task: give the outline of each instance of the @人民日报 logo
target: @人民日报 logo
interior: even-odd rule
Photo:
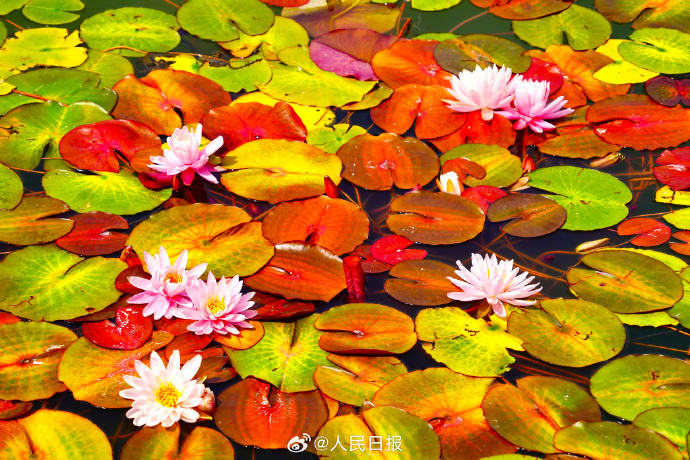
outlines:
[[[311,439],[311,438],[307,433],[303,433],[302,436],[295,436],[288,441],[287,447],[289,451],[297,453],[298,452],[302,452],[306,450],[307,446]]]

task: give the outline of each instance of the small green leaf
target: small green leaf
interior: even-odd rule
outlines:
[[[28,0],[4,0],[0,6],[0,15],[5,15],[16,9],[20,8],[26,4]]]
[[[99,88],[112,88],[116,83],[127,75],[135,73],[133,67],[130,61],[126,57],[111,53],[105,53],[101,51],[89,49],[87,60],[75,69],[93,72],[100,76]]]
[[[623,324],[634,326],[643,326],[652,327],[669,326],[678,325],[679,320],[669,315],[668,311],[664,311],[660,312],[655,312],[640,314],[620,314],[616,313],[616,316],[620,319]]]
[[[189,32],[202,38],[218,41],[224,41],[233,40],[239,36],[237,28],[250,35],[255,35],[264,33],[270,28],[274,20],[274,15],[270,8],[258,0],[189,0],[178,9],[177,16],[180,25]]]
[[[264,58],[270,60],[278,60],[278,52],[286,48],[305,45],[309,45],[309,37],[307,31],[298,23],[291,19],[280,16],[276,16],[275,21],[269,30],[261,34],[245,34],[243,31],[239,31],[239,38],[229,41],[218,43],[222,46],[227,49],[235,56],[242,58],[248,57],[259,47]]]
[[[7,210],[15,208],[22,201],[23,191],[23,184],[19,176],[12,170],[4,165],[0,164],[0,210]]]
[[[267,83],[272,79],[272,71],[270,66],[266,60],[260,60],[238,68],[234,68],[230,66],[216,67],[211,66],[207,63],[204,63],[199,70],[199,74],[214,81],[222,86],[225,91],[234,92],[246,91],[247,92],[255,91],[257,87]]]
[[[334,154],[344,144],[351,139],[359,135],[366,133],[366,129],[356,125],[351,126],[348,124],[337,124],[330,128],[317,128],[308,132],[306,142],[310,145],[315,146],[328,153]]]
[[[661,28],[645,28],[634,32],[629,36],[634,42],[624,42],[619,45],[619,51],[623,58],[635,65],[654,72],[669,74],[680,74],[690,72],[690,61],[686,58],[690,52],[690,34],[673,29]]]
[[[618,50],[620,44],[626,40],[614,39],[610,39],[604,44],[598,47],[596,51],[609,57],[615,61],[601,68],[594,73],[593,77],[603,82],[611,84],[642,83],[658,75],[658,72],[653,72],[637,66],[623,59]]]
[[[72,22],[78,19],[79,15],[71,12],[83,10],[84,4],[78,0],[30,0],[22,10],[23,14],[30,20],[43,24],[60,24]]]
[[[435,11],[445,9],[459,4],[461,0],[412,0],[411,4],[412,8],[421,10],[426,11]]]
[[[87,58],[87,48],[77,46],[82,43],[77,30],[70,34],[67,29],[57,28],[38,28],[24,30],[17,32],[14,38],[8,38],[0,50],[0,60],[4,68],[22,70],[37,66],[46,66],[75,67],[83,63]]]

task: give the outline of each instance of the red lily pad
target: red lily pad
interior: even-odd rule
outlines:
[[[334,30],[341,29],[370,29],[380,33],[384,33],[394,28],[400,14],[400,10],[393,5],[380,5],[367,2],[361,4],[359,0],[345,0],[334,3],[319,2],[314,6],[306,8],[284,8],[281,14],[298,22],[307,30],[310,36],[317,37]]]
[[[466,120],[464,124],[457,130],[448,135],[428,140],[438,149],[444,153],[460,145],[472,143],[491,145],[496,145],[505,148],[512,146],[515,142],[516,136],[516,132],[512,127],[512,123],[507,119],[497,114],[491,121],[482,120],[479,110],[465,114]]]
[[[396,278],[385,280],[384,290],[396,300],[415,306],[434,306],[447,304],[452,301],[446,293],[458,290],[447,278],[455,276],[455,268],[441,262],[430,260],[406,260],[395,265],[390,271],[390,275]]]
[[[21,321],[21,318],[18,317],[8,312],[4,312],[0,311],[0,325],[7,324],[11,324],[16,323]]]
[[[315,309],[314,305],[312,303],[302,302],[289,302],[283,299],[275,299],[273,302],[267,303],[263,306],[257,309],[257,315],[253,318],[258,321],[271,321],[289,319],[298,316],[305,316],[314,313]],[[252,299],[258,302],[256,299],[259,293]]]
[[[487,210],[487,217],[493,222],[511,221],[503,226],[501,230],[510,235],[524,237],[537,237],[551,233],[562,227],[567,218],[566,210],[553,200],[540,195],[532,194],[512,194],[499,199],[492,203]]]
[[[665,76],[657,76],[645,82],[645,91],[654,101],[666,106],[673,107],[681,102],[685,105],[690,105],[690,79],[685,79],[677,80],[671,77]]]
[[[659,155],[656,161],[659,166],[653,168],[654,176],[662,183],[669,186],[676,191],[680,191],[690,189],[690,147],[681,147],[673,150],[666,150]]]
[[[7,420],[16,418],[20,417],[31,410],[33,406],[33,402],[14,401],[10,401],[0,400],[0,420]]]
[[[181,364],[182,364],[193,358],[196,354],[200,354],[206,346],[210,344],[215,336],[211,335],[198,335],[192,332],[188,332],[177,336],[165,347],[165,359],[169,360],[175,350],[179,351]]]
[[[281,203],[270,210],[263,220],[262,232],[265,237],[275,244],[291,241],[304,241],[321,246],[339,255],[352,251],[368,237],[369,229],[369,220],[366,214],[355,204],[348,201],[321,196],[305,200]]]
[[[362,268],[365,273],[380,273],[388,271],[391,267],[391,265],[376,259],[372,256],[370,250],[372,245],[359,245],[351,254],[358,257],[364,259],[362,262]]]
[[[143,291],[142,290],[132,285],[129,281],[129,277],[133,276],[137,277],[141,277],[146,279],[150,279],[151,275],[145,272],[142,265],[135,265],[125,268],[117,277],[115,281],[115,286],[118,291],[134,295]]]
[[[675,232],[672,236],[677,239],[685,242],[683,243],[669,243],[669,248],[676,252],[680,254],[686,255],[690,255],[690,231],[681,231],[679,232]]]
[[[508,0],[504,1],[486,0],[471,0],[474,5],[483,8],[488,8],[491,13],[499,17],[507,19],[516,19],[520,20],[533,19],[545,16],[562,11],[570,7],[574,0]]]
[[[323,350],[336,353],[375,354],[393,354],[404,353],[414,346],[417,340],[413,322],[409,316],[392,308],[383,305],[362,303],[355,303],[332,308],[319,316],[315,323],[315,327],[325,332],[319,340],[319,345]]]
[[[149,126],[158,134],[169,135],[183,124],[199,123],[204,115],[215,107],[227,105],[231,102],[231,97],[219,84],[205,77],[187,72],[168,69],[166,70],[155,70],[140,79],[133,75],[128,75],[117,83],[112,89],[117,92],[119,99],[112,113],[115,118],[138,121]],[[182,121],[174,109],[179,109],[184,117]]]
[[[543,81],[549,82],[550,94],[557,92],[562,86],[564,78],[563,73],[555,63],[550,62],[534,57],[533,57],[529,69],[522,74],[524,80]]]
[[[311,59],[323,70],[333,72],[341,76],[353,76],[361,81],[379,79],[372,69],[371,62],[373,56],[378,52],[389,47],[399,39],[395,36],[384,35],[370,29],[339,29],[319,36],[311,41],[309,48]]]
[[[671,236],[671,229],[659,221],[649,218],[633,218],[625,221],[618,225],[617,230],[618,235],[639,235],[632,239],[631,243],[637,246],[647,247],[660,245],[668,241]]]
[[[211,451],[218,458],[225,458],[230,459],[235,457],[235,452],[229,440],[216,430],[204,427],[195,427],[180,444],[180,425],[176,423],[170,427],[166,428],[161,425],[150,427],[145,426],[130,437],[123,446],[119,456],[120,460],[150,460],[182,458],[186,460],[207,460]]]
[[[70,252],[86,256],[90,256],[110,254],[123,249],[128,236],[122,233],[107,231],[111,229],[129,229],[127,221],[118,215],[96,211],[73,216],[68,219],[74,220],[74,227],[69,234],[56,240],[57,246]]]
[[[435,40],[401,40],[390,47],[379,52],[374,56],[371,62],[375,73],[380,79],[394,89],[408,84],[427,85],[439,85],[445,87],[450,87],[451,74],[440,67],[436,61],[433,51],[439,42]]]
[[[353,138],[339,148],[337,154],[345,167],[342,177],[359,186],[369,190],[388,190],[395,184],[399,189],[411,189],[418,185],[425,185],[435,178],[440,166],[438,158],[431,148],[418,139],[401,137],[396,134],[385,133],[379,136],[363,134]]]
[[[428,253],[424,250],[414,249],[404,249],[415,243],[400,235],[389,235],[378,240],[370,247],[371,255],[376,259],[392,266],[406,260],[417,259],[424,259]]]
[[[126,120],[108,120],[90,124],[82,125],[71,130],[60,140],[59,149],[62,158],[78,168],[96,171],[104,171],[117,172],[121,169],[116,151],[122,154],[125,160],[129,160],[137,153],[143,151],[149,156],[161,154],[161,142],[156,132],[147,125],[136,121]]]
[[[275,245],[275,256],[258,272],[244,279],[244,283],[252,289],[279,295],[289,299],[316,300],[329,301],[339,293],[346,288],[345,276],[341,259],[330,251],[314,244],[303,242],[290,242]]]
[[[398,87],[390,98],[370,110],[370,114],[373,121],[384,130],[392,133],[405,134],[415,123],[415,133],[417,138],[422,139],[438,138],[449,134],[461,128],[465,123],[467,116],[461,113],[451,110],[443,100],[452,98],[444,87],[436,86],[425,86],[412,84]]]
[[[497,200],[503,197],[507,196],[507,192],[499,188],[491,186],[477,186],[466,188],[462,193],[462,197],[478,205],[482,212],[486,213],[490,205]]]
[[[178,336],[184,334],[188,332],[187,326],[194,322],[194,320],[185,320],[178,318],[174,318],[169,319],[164,317],[153,321],[156,330],[159,331],[166,332],[174,336]]]
[[[231,151],[243,144],[258,139],[283,139],[303,142],[306,138],[307,130],[303,122],[291,106],[285,102],[279,102],[272,106],[254,102],[248,102],[213,108],[201,120],[205,136],[210,139],[214,139],[219,136],[223,137],[225,150]]]
[[[671,108],[660,105],[651,100],[648,96],[632,94],[612,97],[596,103],[587,110],[587,121],[596,124],[595,132],[607,142],[633,148],[637,150],[662,148],[663,147],[674,147],[690,139],[690,109],[684,109],[679,106]]]
[[[482,231],[484,224],[484,215],[479,207],[475,203],[454,194],[441,192],[435,193],[424,190],[420,190],[397,198],[391,202],[389,215],[386,222],[391,231],[419,243],[436,245],[441,244],[456,244],[472,239]]]
[[[366,281],[364,272],[362,268],[362,259],[356,256],[348,256],[343,259],[343,265],[345,273],[348,295],[348,301],[351,303],[365,303],[365,285]]]
[[[139,348],[150,338],[153,331],[153,324],[150,318],[144,317],[140,308],[130,307],[118,308],[116,314],[116,325],[107,320],[96,322],[84,322],[82,325],[82,335],[95,344],[104,348],[124,350],[133,350]]]

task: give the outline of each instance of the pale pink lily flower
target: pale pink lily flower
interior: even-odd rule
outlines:
[[[437,180],[437,184],[440,191],[457,195],[461,195],[463,191],[463,187],[460,183],[459,177],[455,171],[450,171],[444,174],[440,174]]]
[[[239,334],[238,328],[254,328],[245,320],[256,316],[257,312],[250,309],[255,303],[249,300],[253,297],[254,292],[242,295],[241,290],[243,283],[237,275],[228,281],[224,276],[217,283],[213,274],[209,272],[207,282],[199,281],[187,291],[193,303],[193,308],[177,308],[174,312],[175,316],[196,321],[188,326],[188,330],[192,331],[199,335],[209,334],[214,332],[224,335],[229,333],[234,334]]]
[[[513,106],[497,113],[511,120],[518,120],[513,125],[514,130],[519,130],[529,126],[534,132],[539,133],[546,131],[553,130],[556,126],[544,120],[560,118],[570,114],[575,110],[568,108],[563,108],[567,102],[562,95],[549,103],[548,98],[550,91],[550,82],[542,81],[525,80],[515,90],[515,98],[513,102]]]
[[[518,275],[519,268],[513,269],[513,260],[497,262],[495,254],[483,258],[478,254],[472,254],[472,269],[468,270],[457,260],[459,270],[454,273],[462,279],[448,278],[454,285],[460,288],[463,292],[451,292],[447,294],[449,298],[465,302],[485,299],[491,306],[497,316],[506,317],[506,312],[503,302],[518,306],[524,306],[533,305],[536,301],[518,300],[528,297],[541,291],[538,283],[530,285],[535,276],[528,277],[528,271]]]
[[[456,76],[452,75],[451,84],[451,89],[446,89],[454,99],[443,99],[450,109],[460,112],[472,112],[480,109],[482,120],[488,121],[492,120],[496,109],[507,109],[514,97],[515,89],[522,80],[522,76],[516,75],[511,81],[512,70],[503,66],[500,69],[495,65],[482,69],[478,64],[473,72],[464,70]]]
[[[160,424],[166,428],[181,420],[188,423],[194,423],[199,419],[199,413],[193,409],[202,403],[205,386],[194,379],[202,361],[202,357],[197,355],[186,363],[180,369],[180,355],[178,350],[174,350],[166,368],[159,356],[155,351],[151,353],[150,368],[138,360],[133,363],[140,378],[128,375],[122,377],[132,388],[120,391],[120,397],[133,400],[132,407],[125,415],[129,418],[134,419],[133,423],[137,426],[145,425],[151,427]]]
[[[192,303],[186,292],[189,286],[197,281],[206,269],[207,263],[200,264],[190,270],[185,270],[188,258],[187,249],[179,255],[174,264],[171,264],[166,250],[161,246],[158,254],[153,256],[147,252],[143,252],[147,269],[151,275],[151,280],[141,277],[131,276],[127,279],[131,284],[144,291],[130,298],[127,302],[131,304],[147,304],[142,313],[145,317],[152,315],[157,320],[162,317],[171,318],[173,314],[172,309],[178,306],[191,307]]]
[[[152,169],[170,176],[181,175],[182,182],[188,186],[193,182],[195,174],[212,183],[219,183],[211,172],[224,172],[225,168],[208,164],[209,157],[223,145],[222,135],[217,137],[200,150],[202,134],[202,125],[198,123],[194,132],[186,126],[175,129],[171,137],[167,138],[168,149],[164,150],[164,156],[151,156],[150,160],[154,163],[147,166]]]

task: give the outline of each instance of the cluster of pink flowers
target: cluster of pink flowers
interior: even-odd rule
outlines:
[[[452,76],[451,87],[448,91],[454,99],[443,100],[448,104],[450,109],[460,112],[469,112],[480,110],[482,118],[487,121],[491,120],[495,112],[511,120],[517,120],[512,126],[517,130],[528,127],[537,133],[552,130],[556,127],[545,120],[557,119],[570,114],[575,110],[564,107],[567,102],[562,95],[549,103],[550,85],[547,81],[524,80],[521,75],[513,76],[510,68],[503,67],[499,68],[494,65],[483,69],[478,65],[474,71],[463,70],[458,76]]]
[[[179,255],[174,264],[171,264],[166,250],[161,246],[158,254],[154,256],[144,251],[144,257],[151,279],[140,277],[129,277],[129,283],[144,291],[127,300],[132,304],[147,304],[143,311],[144,316],[153,315],[154,319],[177,317],[196,320],[187,328],[199,335],[215,333],[222,334],[239,334],[239,328],[253,328],[246,320],[258,314],[250,308],[255,304],[251,299],[255,293],[241,294],[242,283],[237,275],[228,281],[224,276],[218,282],[210,271],[206,283],[199,279],[207,267],[206,263],[198,265],[190,270],[186,270],[188,256],[186,250]]]

